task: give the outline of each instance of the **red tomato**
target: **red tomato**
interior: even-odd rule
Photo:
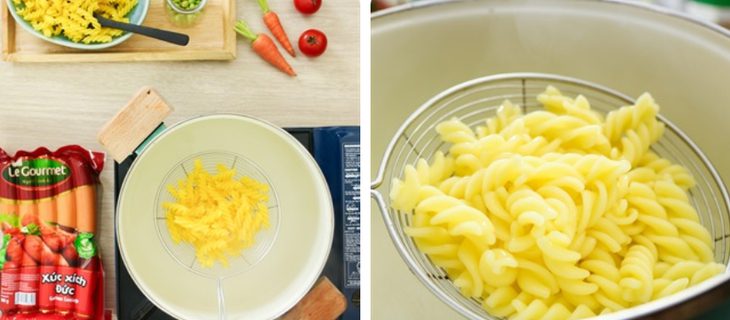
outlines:
[[[311,57],[315,57],[319,56],[324,53],[327,47],[327,39],[326,35],[322,32],[318,30],[314,29],[309,29],[302,33],[299,39],[298,44],[300,51],[307,56]]]
[[[294,4],[298,11],[302,13],[307,15],[312,14],[319,10],[320,7],[322,3],[322,0],[294,0]]]

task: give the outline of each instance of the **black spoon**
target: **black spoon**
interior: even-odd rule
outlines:
[[[189,42],[189,36],[184,34],[164,30],[126,23],[108,19],[96,14],[94,16],[99,22],[101,26],[118,29],[150,37],[182,46],[186,46]]]

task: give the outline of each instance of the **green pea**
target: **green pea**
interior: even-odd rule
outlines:
[[[195,10],[200,8],[204,0],[169,0],[167,7],[166,5],[169,20],[175,25],[185,27],[194,25],[202,12]],[[191,13],[185,13],[185,11],[191,11]]]

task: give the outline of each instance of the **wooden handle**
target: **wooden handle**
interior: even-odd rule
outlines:
[[[107,150],[117,162],[121,162],[134,152],[137,147],[152,133],[173,110],[155,90],[150,87],[144,87],[136,94],[128,104],[124,107],[108,122],[104,125],[98,134],[97,138],[100,144],[106,148]]]
[[[280,318],[280,320],[333,320],[340,316],[346,310],[347,302],[345,297],[332,283],[327,277],[321,277],[307,295],[295,306]]]

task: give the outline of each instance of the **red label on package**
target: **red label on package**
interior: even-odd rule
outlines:
[[[40,273],[41,279],[38,294],[38,302],[39,310],[44,313],[50,313],[55,311],[54,295],[55,287],[56,266],[51,265],[51,266],[45,265],[40,267]]]
[[[103,273],[95,239],[96,229],[98,176],[103,166],[104,155],[86,150],[78,146],[65,146],[53,152],[43,147],[31,152],[19,151],[12,157],[0,148],[0,302],[1,320],[60,320],[83,319],[100,320],[104,318],[103,297]]]
[[[96,272],[91,270],[81,269],[79,270],[79,276],[83,283],[77,283],[77,295],[80,301],[84,301],[76,305],[76,316],[82,318],[91,318],[95,310],[92,295],[96,287]]]
[[[4,314],[16,310],[15,303],[15,294],[18,290],[19,284],[19,275],[20,271],[17,266],[11,266],[10,263],[6,263],[3,270],[0,274],[0,309]]]
[[[19,283],[18,291],[15,294],[15,303],[18,309],[25,312],[37,310],[37,296],[39,284],[40,272],[39,268],[36,266],[24,266],[20,268]]]

